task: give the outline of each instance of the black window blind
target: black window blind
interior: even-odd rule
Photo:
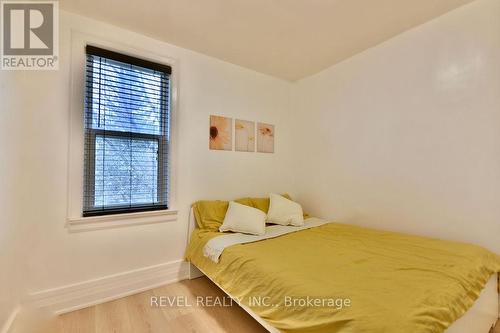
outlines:
[[[168,166],[170,111],[170,81],[171,67],[91,46],[86,46],[85,95],[84,199],[83,206],[83,216],[91,216],[155,210],[168,208],[168,195],[169,181]]]

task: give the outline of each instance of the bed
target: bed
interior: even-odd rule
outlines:
[[[365,332],[406,332],[487,333],[496,323],[499,311],[498,302],[497,274],[500,270],[500,257],[477,246],[436,240],[333,223],[321,223],[312,227],[271,238],[242,244],[228,244],[217,258],[210,258],[205,245],[222,234],[198,229],[192,211],[190,215],[189,242],[186,258],[191,264],[191,279],[205,275],[227,294],[238,301],[241,307],[270,332],[336,333]],[[311,307],[307,302],[308,296],[314,300]],[[350,306],[337,300],[350,301]]]

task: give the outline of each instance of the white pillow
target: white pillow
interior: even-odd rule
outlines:
[[[225,216],[223,223],[219,229],[220,232],[230,231],[248,234],[259,235],[265,234],[266,214],[260,210],[255,208],[244,205],[231,201]]]
[[[280,195],[270,193],[270,204],[268,213],[267,218],[268,223],[284,225],[300,226],[304,225],[303,211],[301,205]]]

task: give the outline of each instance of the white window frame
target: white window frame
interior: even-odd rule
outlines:
[[[69,131],[68,190],[68,198],[66,227],[71,232],[75,232],[114,228],[135,225],[177,221],[176,175],[177,137],[177,125],[178,68],[176,59],[156,53],[152,50],[143,50],[115,41],[107,40],[77,31],[71,31],[71,63],[70,67],[71,73]],[[165,210],[86,217],[82,217],[83,207],[84,140],[84,109],[86,54],[84,47],[88,44],[131,56],[169,65],[173,69],[170,78],[171,95],[170,116],[170,148],[168,156],[169,176],[169,209]]]

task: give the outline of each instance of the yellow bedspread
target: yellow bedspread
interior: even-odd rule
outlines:
[[[187,259],[204,271],[212,280],[272,325],[283,332],[346,333],[423,333],[442,332],[470,308],[491,276],[500,271],[500,257],[478,246],[374,230],[353,226],[332,223],[319,227],[253,243],[231,246],[224,251],[218,264],[204,257],[202,249],[208,240],[221,234],[197,229],[193,234],[186,255]],[[332,306],[334,299],[338,306]],[[338,300],[344,300],[341,307]]]

